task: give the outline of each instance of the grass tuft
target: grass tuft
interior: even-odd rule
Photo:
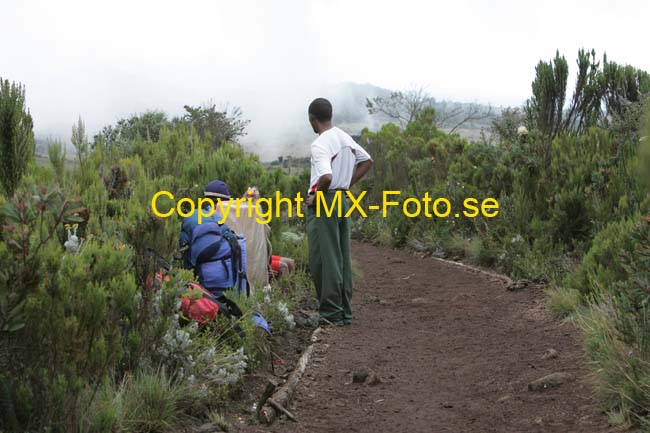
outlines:
[[[545,291],[547,302],[553,312],[561,317],[566,317],[575,313],[583,303],[582,297],[579,291],[575,289],[562,286],[554,286],[546,289]]]

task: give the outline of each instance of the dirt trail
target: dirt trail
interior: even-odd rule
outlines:
[[[552,318],[544,306],[543,293],[539,290],[507,291],[502,283],[485,275],[405,252],[354,243],[353,255],[364,273],[354,295],[355,321],[352,327],[327,329],[296,395],[291,409],[300,423],[283,421],[259,431],[298,432],[586,432],[590,433],[611,431],[605,416],[599,413],[587,376],[575,329]],[[554,372],[570,372],[577,380],[540,392],[533,392],[526,389],[529,382]],[[352,383],[352,371],[373,370],[382,379],[380,384]],[[557,350],[558,356],[549,360],[541,357],[549,347]]]

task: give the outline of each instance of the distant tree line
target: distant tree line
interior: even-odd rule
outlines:
[[[164,126],[172,126],[185,125],[193,127],[202,139],[206,139],[211,142],[214,148],[218,148],[226,142],[235,142],[241,137],[245,135],[245,130],[250,121],[244,119],[240,108],[236,107],[219,110],[214,103],[208,103],[201,106],[184,105],[185,114],[170,120],[164,112],[155,110],[131,116],[120,120],[114,125],[105,126],[94,138],[94,145],[109,147],[131,142],[137,139],[156,141],[160,138],[160,132]]]

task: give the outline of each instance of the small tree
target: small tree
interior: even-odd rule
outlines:
[[[550,140],[564,130],[576,134],[583,133],[591,126],[600,125],[607,127],[614,121],[629,114],[629,110],[634,104],[639,103],[650,93],[650,74],[628,65],[623,66],[608,60],[604,54],[602,63],[597,61],[595,51],[586,51],[582,49],[578,52],[577,66],[578,70],[573,96],[565,108],[568,71],[566,59],[557,52],[555,58],[548,62],[540,61],[536,68],[536,77],[532,84],[533,96],[527,101],[525,109],[529,128],[538,130]]]
[[[66,150],[64,145],[58,140],[48,141],[47,145],[48,153],[48,157],[51,164],[56,174],[59,185],[62,185],[65,167]]]
[[[86,157],[87,157],[89,145],[85,130],[85,125],[80,116],[78,121],[72,128],[72,133],[71,142],[75,148],[81,171],[83,177],[84,173],[84,166]]]
[[[484,121],[494,118],[493,110],[491,105],[484,106],[476,103],[448,103],[444,101],[436,105],[436,110],[435,123],[437,128],[448,130],[448,134],[453,134],[460,128],[467,123],[471,123],[479,121]]]
[[[536,77],[532,84],[533,95],[526,105],[526,111],[529,119],[529,123],[536,126],[539,131],[550,139],[558,134],[562,128],[563,114],[563,109],[565,101],[568,72],[568,65],[566,59],[560,55],[558,50],[554,59],[548,62],[540,61],[536,67]]]
[[[185,104],[186,114],[179,119],[174,119],[174,123],[184,123],[193,127],[203,139],[209,135],[212,145],[216,148],[229,141],[235,141],[240,137],[245,136],[245,129],[250,121],[244,120],[242,112],[239,107],[234,107],[230,109],[226,107],[222,111],[218,110],[214,103],[209,103],[199,107],[193,107]]]
[[[645,112],[645,117],[639,140],[639,145],[635,162],[635,171],[643,188],[645,189],[646,193],[650,195],[650,172],[647,167],[650,167],[650,99]]]
[[[9,196],[13,195],[26,169],[28,163],[33,156],[34,145],[33,124],[32,118],[25,106],[25,88],[19,84],[0,79],[0,165],[2,169],[0,173],[0,182],[5,193]]]
[[[397,121],[402,128],[416,119],[417,115],[423,110],[434,106],[436,100],[422,87],[417,87],[403,91],[397,91],[391,92],[389,96],[378,96],[371,99],[366,98],[366,107],[370,115],[382,115],[387,117],[392,121]]]
[[[366,98],[366,107],[369,114],[382,116],[398,123],[400,127],[405,128],[409,123],[414,122],[421,113],[428,109],[430,114],[434,115],[433,119],[436,128],[448,130],[451,135],[465,124],[471,122],[489,119],[493,115],[491,106],[484,106],[476,104],[437,102],[424,87],[417,87],[402,91],[391,92],[389,96],[378,96],[371,99]]]

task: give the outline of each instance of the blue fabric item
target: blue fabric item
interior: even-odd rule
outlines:
[[[220,224],[221,216],[214,214],[208,217],[203,217],[200,225],[198,221],[198,210],[183,220],[179,240],[179,247],[183,251],[182,260],[184,269],[193,269],[199,280],[200,284],[210,291],[219,294],[235,286],[237,294],[248,294],[248,283],[246,278],[247,256],[245,238],[235,234],[224,224]],[[233,261],[231,257],[236,248],[232,248],[228,240],[239,245],[241,264],[237,264],[237,269],[233,270]]]
[[[264,330],[268,335],[272,335],[272,333],[269,325],[265,318],[258,312],[254,312],[252,316],[251,317],[252,322],[258,327]]]
[[[209,290],[218,289],[216,288],[226,289],[235,285],[237,276],[233,274],[232,266],[231,247],[225,237],[225,233],[228,229],[227,226],[214,223],[204,223],[194,228],[192,233],[190,261],[196,273],[199,277],[201,284]]]
[[[218,180],[214,180],[205,186],[204,193],[205,197],[210,197],[226,199],[230,199],[230,195],[227,184],[225,182]]]
[[[199,212],[195,211],[194,213],[182,220],[181,231],[179,238],[179,247],[181,250],[185,249],[186,253],[183,254],[183,267],[186,269],[192,269],[193,267],[190,259],[189,248],[192,238],[193,231],[198,225],[198,216]],[[212,216],[202,218],[202,224],[207,223],[219,223],[222,216],[213,214]],[[210,205],[206,205],[206,210]]]
[[[194,228],[199,225],[198,220],[199,213],[197,208],[189,217],[183,219],[181,229],[179,244],[180,249],[186,251],[191,242]],[[218,180],[214,180],[205,186],[204,191],[204,195],[213,199],[216,211],[218,204],[219,199],[230,199],[230,195],[228,187],[225,182]],[[211,216],[202,218],[202,223],[212,222],[219,223],[223,218],[214,211]],[[188,253],[183,255],[183,265],[185,269],[192,269]],[[209,211],[210,205],[206,203],[203,208]]]
[[[194,228],[192,232],[191,245],[191,260],[193,267],[209,259],[220,259],[230,254],[230,248],[225,238],[225,233],[228,229],[227,226],[211,222],[204,223]]]
[[[221,296],[225,295],[225,292],[221,290],[209,290],[209,293],[215,297],[215,298],[219,298]]]
[[[242,266],[242,270],[245,274],[247,271],[247,260],[246,239],[242,236],[237,234],[237,240],[240,247],[241,253]],[[241,287],[239,294],[242,295],[247,293],[247,286],[248,282],[246,278],[242,278]],[[240,276],[238,275],[235,282],[238,286]]]

